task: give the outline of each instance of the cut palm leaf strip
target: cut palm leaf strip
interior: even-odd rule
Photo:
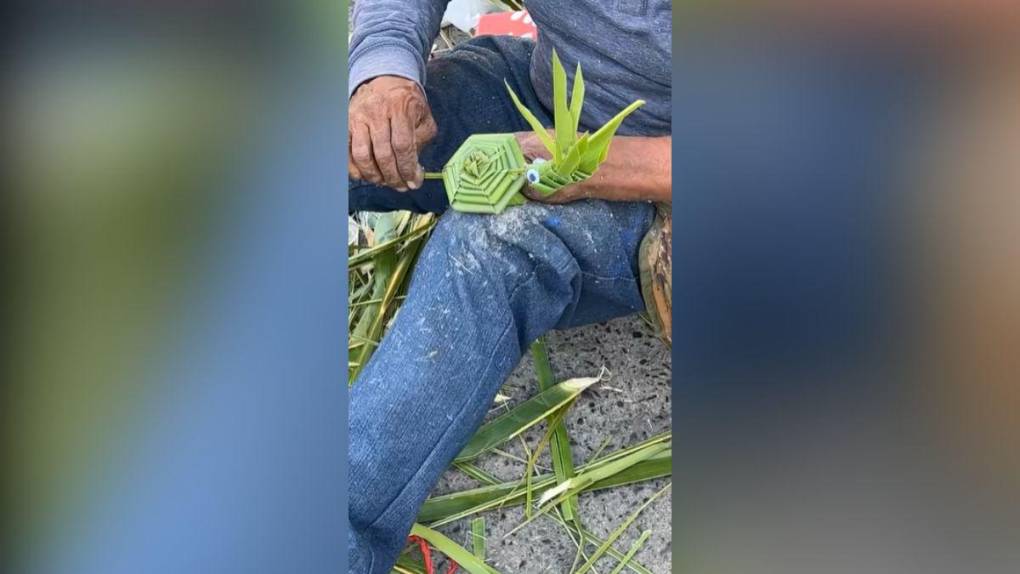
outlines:
[[[441,526],[491,509],[517,506],[524,503],[526,493],[521,490],[519,480],[494,486],[485,486],[474,489],[427,499],[421,508],[418,517],[419,521],[434,527]],[[594,483],[578,492],[582,493],[606,489],[671,476],[671,454],[668,450]],[[540,495],[557,484],[554,475],[543,475],[533,482],[533,494]]]
[[[363,300],[352,303],[349,304],[349,308],[354,308],[354,309],[370,305],[376,305],[382,303],[382,299],[369,299],[367,300]],[[394,298],[395,301],[403,300],[406,297],[400,296]]]
[[[583,548],[589,545],[596,547],[602,546],[603,540],[583,528],[568,523],[556,512],[552,512],[545,516],[554,521],[565,529],[572,541],[578,548],[570,572],[576,570],[578,558],[589,559]],[[649,570],[633,559],[626,563],[627,568],[636,574],[652,574]],[[610,546],[606,554],[619,561],[623,561],[626,557],[623,553]],[[574,538],[575,532],[579,538]]]
[[[606,488],[621,485],[610,483],[626,473],[638,473],[643,465],[659,463],[661,467],[658,474],[641,479],[644,480],[664,477],[671,475],[671,451],[667,450],[622,472],[597,483],[584,492],[598,489],[604,483]],[[575,528],[581,541],[574,540],[572,534],[568,534],[578,547],[577,557],[589,558],[583,553],[583,546],[587,544],[596,547],[602,546],[603,540],[579,524],[569,524],[554,513],[546,515],[565,528],[568,533],[572,533]],[[628,561],[623,553],[610,546],[607,552],[611,557],[626,564],[627,569],[637,574],[652,574],[649,570],[632,558]],[[509,493],[517,487],[518,482],[502,484],[496,478],[483,471],[484,475],[479,475],[479,480],[491,486],[504,487]],[[635,446],[644,447],[660,442],[664,439],[670,438],[668,434],[655,437]],[[540,477],[541,480],[546,480],[551,487],[554,483],[551,477]],[[450,494],[446,497],[458,498],[467,492]],[[621,482],[621,484],[629,484],[638,480]],[[619,458],[617,453],[613,453],[608,459],[612,457]],[[426,522],[419,515],[418,522]],[[521,501],[521,497],[517,495],[516,500]],[[620,452],[626,452],[630,449],[624,449]],[[472,466],[469,462],[463,464]],[[470,512],[466,515],[474,514]]]
[[[381,339],[387,323],[396,311],[399,296],[406,292],[413,266],[427,236],[427,232],[434,224],[434,216],[430,214],[417,218],[410,234],[413,238],[407,241],[399,251],[385,250],[377,252],[372,258],[373,266],[372,278],[373,287],[369,298],[381,300],[378,305],[369,305],[362,308],[356,325],[350,333],[350,339],[364,344],[352,353],[351,360],[356,366],[349,370],[349,384],[353,384],[373,353],[377,342]]]
[[[574,401],[571,401],[552,414],[548,418],[548,427],[542,438],[530,456],[526,466],[524,479],[525,483],[525,512],[526,516],[530,516],[532,496],[533,492],[532,479],[537,459],[551,439],[557,425],[562,424],[563,419]]]
[[[670,489],[671,482],[652,496],[624,521],[603,543],[580,569],[577,570],[575,574],[584,574],[592,569],[594,565],[637,518],[640,514],[660,496]]]
[[[599,548],[604,541],[578,524],[569,524],[566,520],[555,514],[549,513],[548,517],[563,527],[572,541],[578,548],[577,557],[587,558],[583,551],[584,545],[589,544]],[[635,560],[633,560],[633,556],[628,557],[614,548],[610,547],[607,552],[610,556],[624,564],[630,570],[636,574],[652,574],[649,570]],[[473,532],[479,522],[484,533],[484,519],[480,517],[473,520],[471,524]],[[499,481],[490,475],[488,480],[481,479],[491,485],[499,485]],[[573,538],[575,531],[579,539]],[[670,464],[666,464],[667,470]],[[577,563],[575,558],[575,568]],[[668,473],[662,476],[668,476]]]
[[[606,553],[613,558],[625,564],[626,568],[637,574],[652,574],[648,569],[632,558],[628,560],[625,554],[619,551],[610,545]],[[583,529],[579,529],[582,536],[590,543],[598,547],[602,545],[604,541],[600,539],[592,533]]]
[[[494,454],[509,460],[517,462],[524,464],[527,464],[527,459],[504,451],[498,448],[494,448],[490,450]],[[530,451],[526,451],[526,453]]]
[[[559,502],[558,498],[563,498],[580,492],[600,481],[611,477],[631,468],[635,465],[667,450],[669,446],[664,444],[660,444],[641,449],[616,460],[583,472],[563,483],[546,491],[538,501],[540,507],[552,501]]]
[[[468,461],[491,449],[512,439],[541,421],[571,401],[587,388],[602,380],[598,377],[570,379],[549,388],[481,427],[456,458],[455,462]]]
[[[646,542],[652,533],[652,530],[645,530],[633,544],[632,544],[627,553],[619,562],[616,567],[612,570],[610,574],[620,574],[623,570],[633,559],[636,554]]]
[[[584,465],[584,469],[587,470],[603,465],[628,455],[636,451],[655,445],[672,443],[672,431],[667,431],[651,437],[639,443],[625,447],[613,452]]]
[[[358,251],[354,254],[351,254],[348,259],[348,267],[354,267],[371,261],[373,257],[383,252],[394,249],[399,250],[409,242],[419,238],[429,233],[435,225],[435,218],[430,216],[425,224],[418,226],[413,230],[400,236]]]
[[[485,528],[485,519],[480,517],[471,521],[471,534],[472,550],[475,557],[482,561],[485,561],[486,552],[485,543],[486,539]]]
[[[396,255],[391,252],[384,252],[376,255],[373,265],[374,271],[370,278],[372,289],[369,296],[374,299],[380,299],[380,304],[365,307],[361,310],[356,323],[349,336],[350,340],[362,344],[355,353],[349,353],[352,362],[358,366],[349,371],[348,383],[353,384],[359,372],[374,350],[376,338],[371,336],[372,327],[378,318],[384,311],[382,299],[386,291],[386,287],[396,265]]]
[[[464,548],[442,534],[420,524],[414,524],[410,534],[424,539],[439,551],[457,563],[462,569],[471,574],[499,574],[497,570],[486,564]]]
[[[574,476],[575,472],[569,438],[564,422],[561,420],[555,423],[549,419],[553,434],[550,447],[553,469],[558,482],[562,482]],[[554,377],[544,339],[540,338],[531,345],[531,350],[540,391],[548,390],[554,383]],[[567,499],[563,505],[564,517],[571,522],[577,520],[577,497]]]
[[[519,491],[520,481],[512,481],[434,497],[427,499],[417,516],[419,522],[437,526],[496,507],[513,506],[523,503],[524,495]],[[671,475],[671,450],[667,448],[633,465],[595,482],[583,491],[586,492],[625,485]],[[578,468],[579,473],[603,467],[630,454],[662,444],[668,445],[672,434],[668,433],[615,452]],[[542,492],[557,485],[555,476],[545,475],[537,478],[532,484],[536,492]]]
[[[578,548],[577,556],[587,558],[583,551],[585,544],[600,547],[604,541],[589,531],[578,525],[570,524],[557,514],[549,513],[548,517],[564,528],[571,540]],[[606,553],[623,564],[630,570],[636,574],[652,574],[650,571],[631,557],[626,556],[611,546]],[[484,519],[480,517],[471,521],[473,531],[477,522],[481,522],[484,532]],[[487,482],[491,485],[499,484],[498,479]],[[573,538],[576,532],[578,539]],[[575,559],[575,568],[577,563]]]
[[[418,557],[411,554],[412,549],[417,547],[412,545],[405,548],[394,566],[393,571],[403,574],[426,574],[423,560]]]
[[[579,474],[573,478],[544,492],[538,503],[539,509],[530,518],[526,518],[522,523],[508,532],[504,537],[511,535],[527,525],[536,518],[548,512],[559,504],[565,499],[579,493],[596,482],[619,472],[666,449],[667,445],[657,445],[639,451],[595,469]]]
[[[453,463],[455,467],[466,475],[480,482],[490,484],[496,484],[500,482],[494,475],[469,462],[462,462],[458,463]]]
[[[410,557],[405,556],[401,556],[390,572],[398,574],[427,574],[422,563],[413,561]]]

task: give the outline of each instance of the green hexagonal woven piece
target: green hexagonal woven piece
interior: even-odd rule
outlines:
[[[523,203],[524,198],[519,192],[523,188],[527,166],[524,156],[513,134],[478,134],[468,138],[454,154],[443,169],[442,176],[451,207],[459,211],[478,213],[500,213],[508,204]]]

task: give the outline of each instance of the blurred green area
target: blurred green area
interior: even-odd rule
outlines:
[[[12,223],[16,258],[13,266],[15,306],[12,368],[5,420],[14,444],[6,463],[17,495],[18,522],[37,534],[60,522],[73,508],[76,494],[101,483],[121,439],[130,437],[132,407],[151,389],[142,383],[174,337],[171,310],[183,301],[214,215],[227,199],[215,190],[232,160],[230,150],[243,131],[242,119],[253,104],[242,69],[179,45],[112,50],[71,47],[25,62],[15,92],[16,192],[12,197],[16,218]]]
[[[189,338],[182,311],[194,306],[217,263],[210,254],[227,236],[243,201],[243,180],[259,167],[252,162],[272,143],[265,116],[268,109],[285,105],[295,67],[332,62],[339,78],[345,45],[343,4],[318,2],[296,6],[278,2],[247,12],[228,5],[142,7],[120,19],[73,17],[75,26],[67,26],[67,13],[41,17],[20,42],[8,95],[13,119],[9,126],[14,186],[8,197],[7,230],[12,246],[9,268],[11,349],[2,415],[6,440],[3,463],[11,500],[14,548],[31,552],[73,535],[76,521],[111,483],[132,443],[145,429],[147,408],[172,389],[174,352]]]

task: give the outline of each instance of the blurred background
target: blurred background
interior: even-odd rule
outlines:
[[[4,194],[9,336],[2,400],[5,543],[3,572],[33,573],[280,572],[342,571],[344,562],[343,405],[344,178],[344,8],[336,3],[157,2],[93,1],[25,4],[12,16],[4,96],[14,185]]]
[[[673,560],[674,572],[835,573],[1003,573],[1020,571],[1020,184],[1020,5],[1014,2],[780,1],[730,4],[726,13],[704,11],[674,31],[674,128],[674,426],[676,433]]]

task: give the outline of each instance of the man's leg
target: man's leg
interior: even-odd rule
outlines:
[[[472,40],[429,62],[425,90],[438,130],[436,137],[420,154],[419,161],[427,171],[438,172],[469,135],[480,133],[506,133],[531,130],[512,103],[505,89],[504,80],[508,82],[526,105],[547,125],[552,125],[548,114],[539,102],[531,86],[529,77],[530,59],[534,44],[525,39],[506,37],[480,37]],[[349,211],[383,211],[402,210],[442,213],[449,203],[442,182],[427,179],[421,189],[405,192],[352,179],[349,183]]]
[[[531,341],[552,328],[602,321],[643,309],[637,277],[637,250],[654,214],[650,203],[616,204],[586,200],[561,207],[530,203],[493,217],[450,212],[443,216],[416,267],[407,299],[388,334],[352,389],[350,408],[350,468],[351,572],[387,574],[403,544],[420,506],[440,476],[481,423],[495,395]]]

